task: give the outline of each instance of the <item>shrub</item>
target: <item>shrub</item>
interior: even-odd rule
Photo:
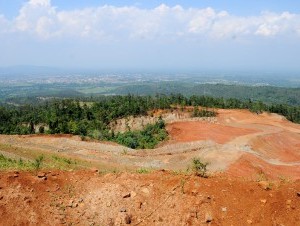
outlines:
[[[206,179],[207,175],[207,169],[208,163],[206,162],[202,162],[201,159],[198,158],[194,158],[192,162],[193,165],[192,166],[193,171],[195,174],[196,175],[201,177],[205,177]]]

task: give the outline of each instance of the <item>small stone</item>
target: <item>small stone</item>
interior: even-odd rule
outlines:
[[[74,202],[74,200],[70,200],[67,206],[68,207],[72,207]]]
[[[37,175],[38,178],[45,178],[46,177],[46,173],[42,172],[39,172]]]
[[[297,192],[297,196],[300,197],[300,192]]]
[[[208,223],[212,222],[213,219],[210,213],[206,213],[205,216],[205,222]]]
[[[248,225],[249,224],[252,224],[254,222],[251,220],[247,220]]]
[[[142,205],[142,202],[138,201],[136,204],[136,207],[139,209],[141,209]]]
[[[120,210],[120,212],[126,212],[127,211],[125,207],[122,207]]]
[[[221,208],[222,212],[227,212],[227,207],[223,207]]]
[[[74,208],[78,207],[78,203],[73,203],[72,206],[72,208]]]
[[[143,188],[142,191],[143,193],[148,194],[150,193],[149,189],[147,188]]]
[[[13,177],[16,178],[20,175],[16,173],[14,173]]]
[[[130,192],[130,197],[132,197],[132,198],[136,197],[137,193],[133,191]]]
[[[82,203],[83,201],[82,197],[81,199],[80,197],[78,200],[79,203]]]
[[[261,181],[257,184],[259,184],[259,186],[265,190],[270,190],[271,189],[270,184],[269,182],[265,181]]]
[[[260,202],[264,204],[266,204],[267,200],[265,199],[261,199]]]
[[[107,207],[111,207],[111,202],[107,202],[106,205]]]
[[[4,197],[5,196],[0,196],[0,200],[2,200]]]
[[[192,195],[196,196],[198,193],[199,192],[195,189],[194,189],[191,191]]]
[[[129,198],[131,195],[131,193],[126,193],[121,196],[124,198]]]
[[[287,205],[291,205],[292,201],[291,200],[287,200],[286,203]]]
[[[100,171],[96,168],[92,168],[91,171],[95,173],[98,173]]]
[[[125,219],[124,219],[126,224],[131,224],[132,218],[132,216],[128,214],[126,214]]]

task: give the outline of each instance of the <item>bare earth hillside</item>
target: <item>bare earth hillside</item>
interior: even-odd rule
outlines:
[[[125,224],[140,225],[300,225],[300,125],[291,123],[279,115],[264,113],[258,115],[245,110],[218,110],[218,117],[207,120],[191,118],[184,114],[163,112],[170,138],[153,150],[133,150],[113,143],[92,141],[83,141],[77,136],[62,135],[0,136],[0,153],[13,158],[32,159],[41,154],[48,156],[54,155],[69,158],[77,162],[77,170],[70,172],[54,170],[43,170],[38,177],[36,172],[18,172],[8,171],[0,173],[0,225],[121,225]],[[211,175],[209,178],[201,178],[185,173],[196,156],[209,163],[208,168]],[[153,118],[132,118],[126,122],[144,124]],[[123,131],[125,122],[119,122],[115,126]],[[88,170],[86,168],[96,168],[99,172]]]

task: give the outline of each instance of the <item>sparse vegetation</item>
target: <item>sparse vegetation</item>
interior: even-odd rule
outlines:
[[[195,106],[192,114],[192,117],[215,117],[217,116],[217,112],[213,111],[215,110],[201,109],[200,111],[198,106]]]
[[[44,159],[44,157],[45,156],[41,155],[39,156],[34,160],[33,165],[34,168],[37,172],[41,167],[42,163]]]
[[[151,172],[149,169],[145,168],[140,168],[136,170],[137,173],[142,174],[146,174]]]
[[[208,177],[207,172],[207,168],[208,164],[207,162],[203,162],[200,158],[194,158],[192,161],[192,169],[194,173],[196,176],[205,177],[205,178]]]
[[[29,170],[33,169],[33,165],[32,162],[22,160],[22,159],[17,160],[13,159],[7,157],[2,154],[0,154],[0,169],[5,170],[17,169],[20,170]]]

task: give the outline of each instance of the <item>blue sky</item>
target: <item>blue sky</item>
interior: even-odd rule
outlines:
[[[269,11],[281,12],[282,11],[289,11],[295,13],[300,13],[300,1],[294,0],[226,0],[196,0],[175,1],[171,0],[163,1],[158,0],[130,1],[129,0],[123,1],[110,1],[88,0],[52,0],[52,4],[61,9],[78,9],[86,7],[94,7],[105,4],[119,6],[129,6],[133,5],[145,8],[152,8],[157,6],[163,3],[172,6],[176,5],[180,5],[184,7],[197,7],[199,8],[210,7],[221,10],[226,10],[237,15],[249,15],[257,13],[268,10]],[[26,0],[0,0],[0,12],[5,15],[9,17],[17,15],[19,10]]]
[[[61,0],[0,0],[0,47],[2,51],[0,58],[0,67],[16,65],[36,65],[56,67],[97,69],[167,70],[192,70],[197,71],[214,69],[219,70],[259,70],[266,71],[287,70],[300,71],[299,61],[300,57],[300,1],[290,0],[280,1],[264,0],[229,0],[167,1],[129,1]]]

